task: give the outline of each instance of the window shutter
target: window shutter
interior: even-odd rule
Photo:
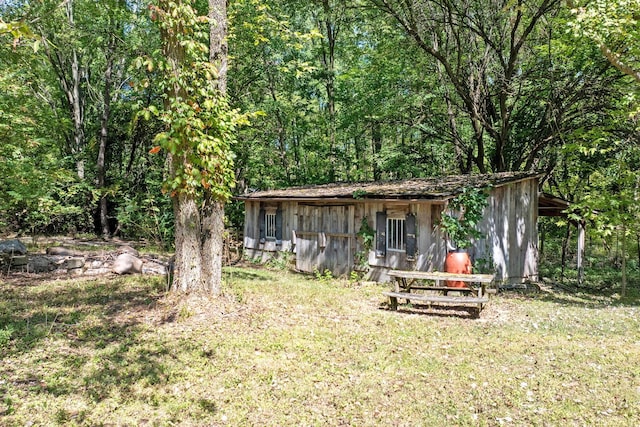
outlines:
[[[376,212],[376,257],[382,257],[386,256],[386,223],[387,217],[386,212]]]
[[[266,240],[266,212],[264,209],[260,209],[258,218],[259,228],[259,238],[261,243],[264,243]]]
[[[416,218],[414,213],[410,213],[406,215],[405,222],[405,233],[406,255],[408,260],[413,261],[415,258],[417,246],[416,231]]]
[[[283,213],[281,209],[276,210],[276,219],[275,217],[276,223],[276,227],[275,234],[276,242],[278,243],[282,241],[283,232],[282,227],[283,229]]]

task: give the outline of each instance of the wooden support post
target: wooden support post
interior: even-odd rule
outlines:
[[[389,298],[390,300],[390,309],[394,311],[397,311],[398,304],[398,300],[397,297],[390,296]]]
[[[582,285],[584,278],[584,267],[583,263],[584,259],[585,243],[585,228],[586,224],[584,220],[578,221],[578,223],[577,262],[578,280],[578,284]]]
[[[627,231],[625,222],[622,226],[622,283],[621,296],[624,297],[626,296],[627,279],[626,254],[627,256],[626,245],[626,231]]]

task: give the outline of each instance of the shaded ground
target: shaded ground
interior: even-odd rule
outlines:
[[[384,286],[311,278],[265,269],[231,268],[225,270],[225,296],[217,300],[195,295],[185,299],[165,295],[162,277],[139,276],[29,282],[0,280],[0,425],[182,425],[186,426],[287,425],[400,425],[630,425],[640,425],[640,315],[636,302],[613,297],[552,293],[499,295],[491,301],[479,320],[422,313],[418,307],[390,313],[381,294]]]

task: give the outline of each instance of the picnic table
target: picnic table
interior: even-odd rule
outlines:
[[[440,272],[436,271],[432,272],[396,270],[392,270],[387,274],[394,279],[394,290],[382,294],[390,298],[390,308],[397,311],[398,299],[414,300],[425,302],[429,304],[435,303],[455,305],[476,305],[478,315],[489,300],[489,291],[486,287],[494,281],[494,274],[463,274]],[[468,283],[469,287],[455,287],[447,286],[447,281],[455,281]],[[420,293],[413,291],[430,291]],[[457,295],[450,295],[453,291]]]

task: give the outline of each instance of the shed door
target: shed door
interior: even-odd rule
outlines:
[[[353,269],[353,253],[355,244],[354,223],[354,206],[312,206],[298,205],[298,230],[296,230],[296,268],[301,271],[310,272],[330,270],[336,276],[347,274]]]

